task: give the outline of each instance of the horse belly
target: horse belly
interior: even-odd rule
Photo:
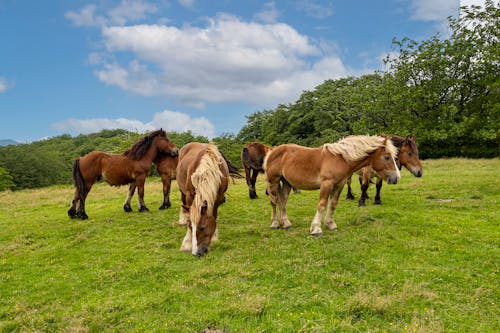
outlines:
[[[103,172],[102,174],[103,180],[107,182],[109,185],[114,186],[119,186],[132,183],[135,179],[130,176],[125,174],[119,173],[109,173]]]
[[[307,176],[302,173],[287,173],[283,172],[283,176],[287,182],[295,188],[303,190],[315,190],[320,188],[321,184],[321,180],[319,175],[315,176]]]

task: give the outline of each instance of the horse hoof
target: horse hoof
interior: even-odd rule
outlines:
[[[355,197],[351,195],[352,196],[346,196],[346,200],[354,200],[355,198]]]
[[[316,237],[321,237],[323,234],[321,231],[320,233],[317,233],[311,234]]]
[[[139,210],[139,212],[149,212],[149,209],[148,208],[144,206],[143,208],[142,206]]]
[[[374,205],[381,205],[381,201],[374,201]]]
[[[291,225],[289,226],[283,227],[283,230],[289,230],[293,227]]]
[[[276,226],[271,226],[270,229],[277,230],[280,228]]]
[[[358,205],[358,207],[365,207],[366,205],[366,203],[364,202],[359,202]]]

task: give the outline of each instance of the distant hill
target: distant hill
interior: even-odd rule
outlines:
[[[2,139],[4,140],[0,140],[0,146],[16,145],[20,143],[19,142],[9,139]]]

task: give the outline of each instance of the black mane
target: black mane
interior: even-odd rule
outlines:
[[[132,159],[137,160],[142,159],[151,146],[154,139],[159,136],[166,138],[166,132],[161,129],[150,133],[150,134],[140,139],[130,148],[123,153],[126,157],[127,156]]]

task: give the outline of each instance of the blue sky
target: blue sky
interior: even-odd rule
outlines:
[[[28,142],[67,133],[73,135],[96,132],[104,128],[122,128],[143,132],[159,128],[181,132],[187,130],[210,137],[230,132],[237,134],[245,122],[245,115],[295,101],[303,90],[312,90],[324,80],[366,74],[382,68],[381,58],[394,50],[391,44],[392,38],[426,39],[438,32],[446,34],[446,16],[457,16],[460,2],[456,0],[334,0],[244,1],[214,0],[122,0],[62,1],[0,0],[0,138]]]

